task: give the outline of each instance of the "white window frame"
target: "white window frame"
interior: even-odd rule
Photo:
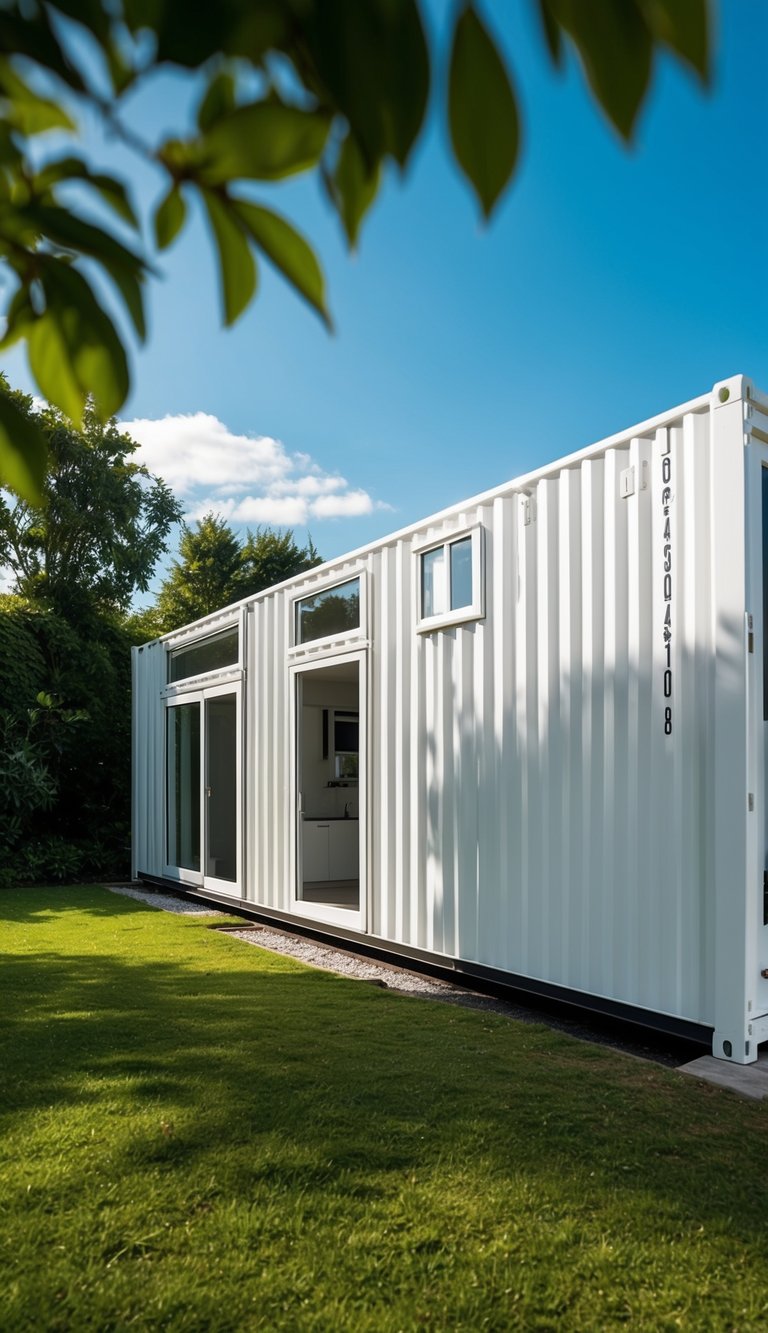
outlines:
[[[168,698],[188,691],[207,687],[212,684],[232,682],[242,679],[244,675],[245,647],[245,612],[240,607],[235,615],[230,612],[226,617],[222,616],[220,623],[214,623],[203,626],[197,625],[185,630],[171,640],[165,642],[166,655],[165,684],[161,692],[161,697]],[[176,651],[193,648],[203,641],[234,629],[238,630],[238,656],[236,662],[172,682],[168,681],[170,657]]]
[[[243,757],[244,753],[244,713],[241,681],[233,679],[225,683],[215,681],[196,690],[180,692],[166,699],[164,712],[163,781],[163,877],[230,897],[245,897],[244,878],[244,826],[245,822]],[[236,747],[236,880],[222,880],[206,873],[207,853],[206,770],[208,741],[205,716],[205,703],[216,696],[235,695],[237,714]],[[168,863],[170,825],[168,805],[168,765],[169,761],[167,713],[169,709],[189,703],[197,704],[200,709],[200,788],[199,801],[201,870],[196,871]]]
[[[358,646],[361,640],[367,643],[368,605],[367,571],[364,567],[344,573],[341,577],[338,573],[328,579],[303,590],[292,598],[290,605],[290,620],[289,659],[314,655],[335,645],[350,646]],[[303,642],[297,641],[297,610],[299,603],[347,584],[358,579],[360,587],[359,609],[360,607],[359,627]]]
[[[424,633],[484,618],[485,612],[485,581],[484,530],[481,524],[444,535],[438,542],[434,540],[414,546],[416,591],[416,604],[418,608],[417,632]],[[435,551],[442,550],[447,574],[447,596],[450,603],[450,546],[471,538],[472,580],[472,602],[467,606],[451,609],[429,616],[423,615],[423,557]]]
[[[290,911],[297,916],[343,927],[365,933],[368,929],[370,872],[369,851],[371,845],[369,787],[371,759],[369,743],[369,654],[367,645],[356,645],[345,652],[317,661],[299,661],[290,664],[288,670],[290,685],[290,787],[289,814],[290,846],[289,869],[291,889]],[[302,821],[299,784],[300,778],[298,749],[299,729],[297,688],[297,678],[328,665],[332,661],[337,664],[358,662],[358,711],[363,760],[359,765],[357,796],[358,803],[359,873],[358,909],[336,907],[329,904],[308,902],[300,897],[300,879],[302,872],[302,851],[300,844]]]

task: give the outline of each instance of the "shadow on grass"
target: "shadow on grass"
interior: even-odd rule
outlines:
[[[571,1199],[582,1190],[653,1196],[733,1237],[751,1242],[766,1229],[768,1197],[764,1169],[765,1116],[761,1109],[655,1068],[529,1025],[401,997],[295,964],[116,896],[100,906],[95,890],[79,890],[59,906],[57,890],[37,902],[18,894],[5,918],[33,927],[59,913],[60,947],[6,956],[2,962],[3,1066],[2,1106],[8,1126],[43,1113],[79,1110],[114,1130],[115,1170],[177,1170],[214,1157],[218,1146],[233,1164],[230,1188],[245,1199],[259,1182],[277,1190],[323,1189],[371,1200],[408,1172],[474,1169],[497,1181],[525,1175],[532,1185],[559,1172]],[[69,911],[113,919],[76,932],[66,928]]]

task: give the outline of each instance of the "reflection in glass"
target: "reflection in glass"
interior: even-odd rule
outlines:
[[[197,641],[188,647],[181,648],[169,653],[169,673],[168,678],[171,683],[207,672],[221,669],[237,664],[239,648],[238,629],[236,627]]]
[[[218,696],[206,700],[206,875],[234,882],[237,878],[237,706],[235,694]]]
[[[301,644],[331,635],[347,633],[360,627],[360,578],[355,579],[328,589],[311,597],[303,599],[296,604],[296,643]]]
[[[168,864],[175,867],[200,871],[200,703],[189,703],[166,709],[168,734],[167,759]]]
[[[472,541],[469,537],[451,544],[450,549],[450,579],[451,593],[450,606],[451,610],[471,606],[473,600],[472,575]]]
[[[446,610],[445,585],[445,563],[444,546],[425,553],[422,557],[422,617],[429,617],[440,614]]]

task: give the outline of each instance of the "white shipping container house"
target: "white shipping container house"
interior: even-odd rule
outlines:
[[[711,1035],[715,1055],[746,1064],[768,1038],[768,830],[766,720],[768,716],[768,398],[738,375],[698,399],[133,651],[133,874],[250,907],[263,917],[303,923],[395,952],[689,1034]]]

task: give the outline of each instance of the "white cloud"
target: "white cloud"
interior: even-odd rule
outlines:
[[[186,503],[186,518],[193,521],[212,511],[235,523],[300,527],[313,520],[364,516],[387,506],[375,501],[364,489],[352,487],[345,477],[327,472],[304,452],[289,452],[281,441],[267,436],[233,434],[216,416],[200,412],[153,419],[137,419],[120,424],[140,444],[136,457],[154,474],[160,475]]]
[[[309,497],[330,494],[347,488],[348,484],[343,477],[312,474],[298,478],[290,478],[286,480],[276,482],[271,488],[272,494],[295,494]]]
[[[185,415],[167,416],[160,419],[137,419],[122,423],[124,428],[140,445],[139,455],[150,471],[163,477],[177,494],[185,496],[201,486],[222,491],[268,486],[292,471],[294,464],[282,443],[270,437],[232,434],[218,418],[209,414],[199,412]]]
[[[307,502],[302,496],[253,496],[223,499],[210,495],[194,503],[184,516],[188,519],[199,519],[211,511],[232,522],[264,524],[280,526],[296,526],[305,524],[309,511]]]
[[[343,494],[322,496],[313,501],[311,507],[313,514],[319,518],[348,517],[365,515],[371,513],[375,507],[374,503],[368,493],[362,490],[354,490]]]

